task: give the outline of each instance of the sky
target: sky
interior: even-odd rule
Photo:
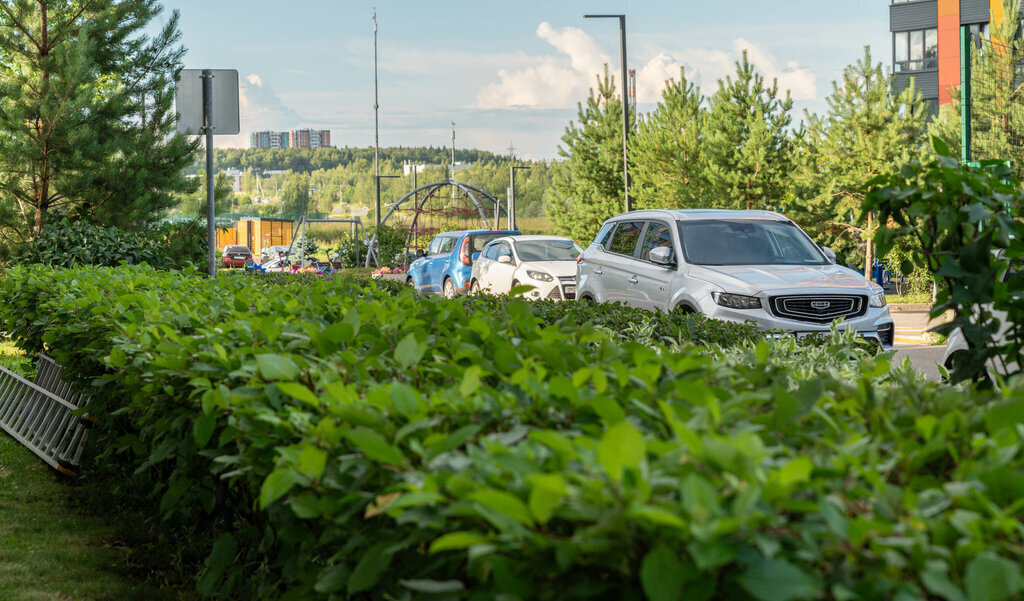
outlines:
[[[535,160],[558,158],[559,140],[607,62],[617,83],[621,70],[618,19],[584,19],[583,14],[626,14],[627,67],[637,70],[638,112],[653,111],[667,78],[678,77],[680,69],[710,97],[746,48],[751,61],[768,79],[777,78],[781,89],[788,89],[794,101],[794,121],[799,121],[806,110],[823,113],[834,81],[870,47],[874,62],[891,65],[891,39],[888,29],[889,0],[565,0],[494,2],[487,0],[370,0],[163,0],[165,10],[153,27],[166,21],[171,11],[179,10],[185,68],[237,69],[239,73],[241,134],[216,136],[215,147],[249,147],[249,131],[329,128],[333,146],[366,147],[374,145],[374,10],[377,16],[377,82],[380,146],[450,146],[453,121],[456,147],[480,149]]]

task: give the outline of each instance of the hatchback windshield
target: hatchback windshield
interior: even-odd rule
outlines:
[[[544,241],[520,241],[516,243],[516,249],[521,260],[525,262],[538,261],[574,261],[582,252],[582,247],[570,240],[546,240]]]
[[[828,265],[828,261],[820,250],[796,225],[789,222],[762,220],[699,220],[678,222],[680,235],[687,262],[700,265]]]

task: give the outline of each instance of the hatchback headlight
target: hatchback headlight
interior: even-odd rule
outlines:
[[[545,272],[533,271],[528,270],[526,273],[531,278],[540,281],[548,282],[553,281],[553,277]]]
[[[886,298],[884,290],[879,290],[872,293],[869,298],[869,306],[877,308],[885,307],[887,304]]]
[[[712,292],[712,297],[715,303],[725,307],[744,310],[761,308],[761,300],[757,297],[719,292]]]

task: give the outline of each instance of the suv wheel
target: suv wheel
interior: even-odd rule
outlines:
[[[481,292],[481,288],[477,280],[473,280],[471,286],[470,293],[473,295],[479,295]]]
[[[449,299],[454,299],[456,294],[454,284],[451,278],[445,278],[443,286],[443,294],[444,298]]]

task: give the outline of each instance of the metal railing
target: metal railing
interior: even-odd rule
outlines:
[[[76,413],[86,402],[87,398],[73,391],[70,384],[62,378],[62,368],[47,356],[40,356],[34,383],[0,366],[0,427],[58,471],[68,475],[77,475],[79,463],[88,432],[92,425],[91,419]]]

